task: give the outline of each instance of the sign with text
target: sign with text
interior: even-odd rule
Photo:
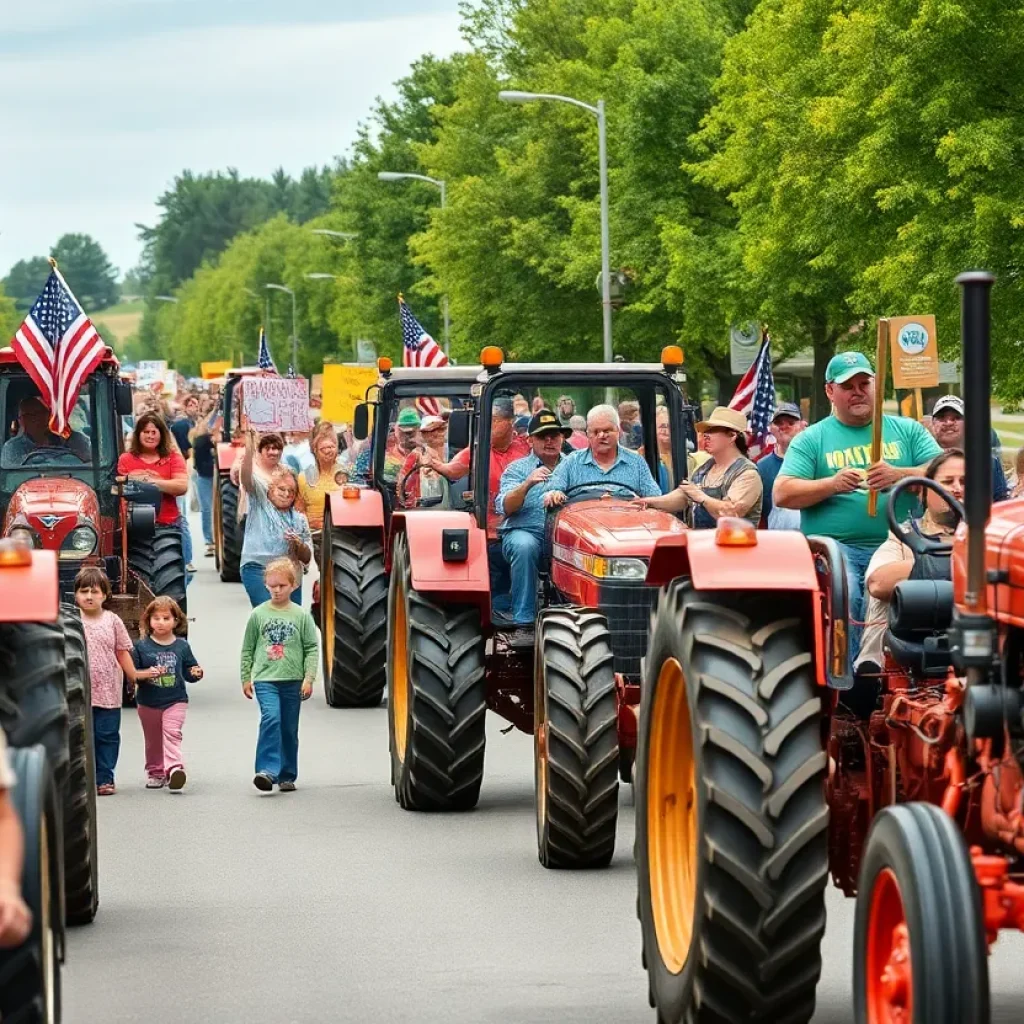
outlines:
[[[333,423],[351,423],[356,405],[364,401],[367,388],[376,383],[379,375],[375,368],[338,364],[325,364],[322,381],[322,400],[321,415],[323,419]]]
[[[243,416],[248,426],[258,431],[304,432],[310,430],[310,407],[308,382],[301,378],[253,377],[245,379],[241,386],[243,395]]]
[[[936,387],[939,383],[939,360],[935,319],[931,314],[922,316],[891,318],[889,330],[893,377],[893,387],[899,390]]]
[[[230,360],[201,362],[201,373],[204,380],[218,379],[226,374],[227,370],[231,368],[232,364]]]
[[[138,362],[136,373],[136,385],[141,388],[149,388],[158,382],[162,385],[169,366],[165,360],[144,360]]]

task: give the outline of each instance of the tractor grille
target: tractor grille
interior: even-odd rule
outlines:
[[[601,583],[599,594],[599,609],[607,617],[613,654],[615,671],[638,679],[641,671],[641,660],[647,653],[650,613],[655,601],[657,589],[641,583]]]

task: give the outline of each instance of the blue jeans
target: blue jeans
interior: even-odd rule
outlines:
[[[533,626],[536,616],[536,598],[539,564],[543,549],[543,539],[526,529],[510,529],[502,535],[502,547],[504,558],[510,567],[511,587],[511,614],[514,625]]]
[[[503,553],[502,540],[488,540],[487,548],[490,582],[492,611],[506,614],[510,612],[512,608],[510,567]]]
[[[184,557],[186,565],[191,565],[193,560],[193,553],[191,532],[187,517],[188,505],[188,499],[187,494],[177,497],[177,503],[179,515],[176,524],[182,533]]]
[[[255,695],[260,707],[261,715],[255,760],[255,772],[267,774],[275,782],[293,782],[297,779],[298,763],[298,734],[301,703],[301,681],[273,682],[258,682],[254,683]]]
[[[264,582],[265,567],[262,563],[247,562],[241,566],[240,573],[241,581],[253,608],[270,600],[270,594]],[[291,593],[291,599],[293,603],[301,605],[302,597],[302,589],[301,584]]]
[[[116,766],[119,754],[120,740],[121,708],[112,708],[92,707],[94,738],[96,786],[114,783]]]
[[[197,475],[196,479],[201,511],[202,530],[205,543],[209,545],[213,543],[212,515],[214,478]]]
[[[851,620],[849,634],[849,662],[851,669],[860,651],[863,628],[861,624],[864,620],[866,605],[864,596],[866,571],[871,558],[875,552],[876,547],[861,547],[837,542],[845,558],[849,600],[849,611]]]

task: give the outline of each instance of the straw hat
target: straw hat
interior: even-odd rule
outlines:
[[[725,407],[716,407],[708,419],[697,424],[695,429],[703,433],[711,428],[716,427],[730,430],[740,434],[745,434],[748,430],[746,417],[741,412]]]

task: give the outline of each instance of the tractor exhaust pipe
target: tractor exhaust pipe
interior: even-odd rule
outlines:
[[[985,530],[991,513],[992,473],[990,389],[990,294],[995,276],[985,271],[971,271],[961,274],[956,280],[961,289],[961,335],[965,416],[964,428],[966,475],[964,505],[968,530],[965,604],[972,615],[985,615],[987,611],[985,568]]]

